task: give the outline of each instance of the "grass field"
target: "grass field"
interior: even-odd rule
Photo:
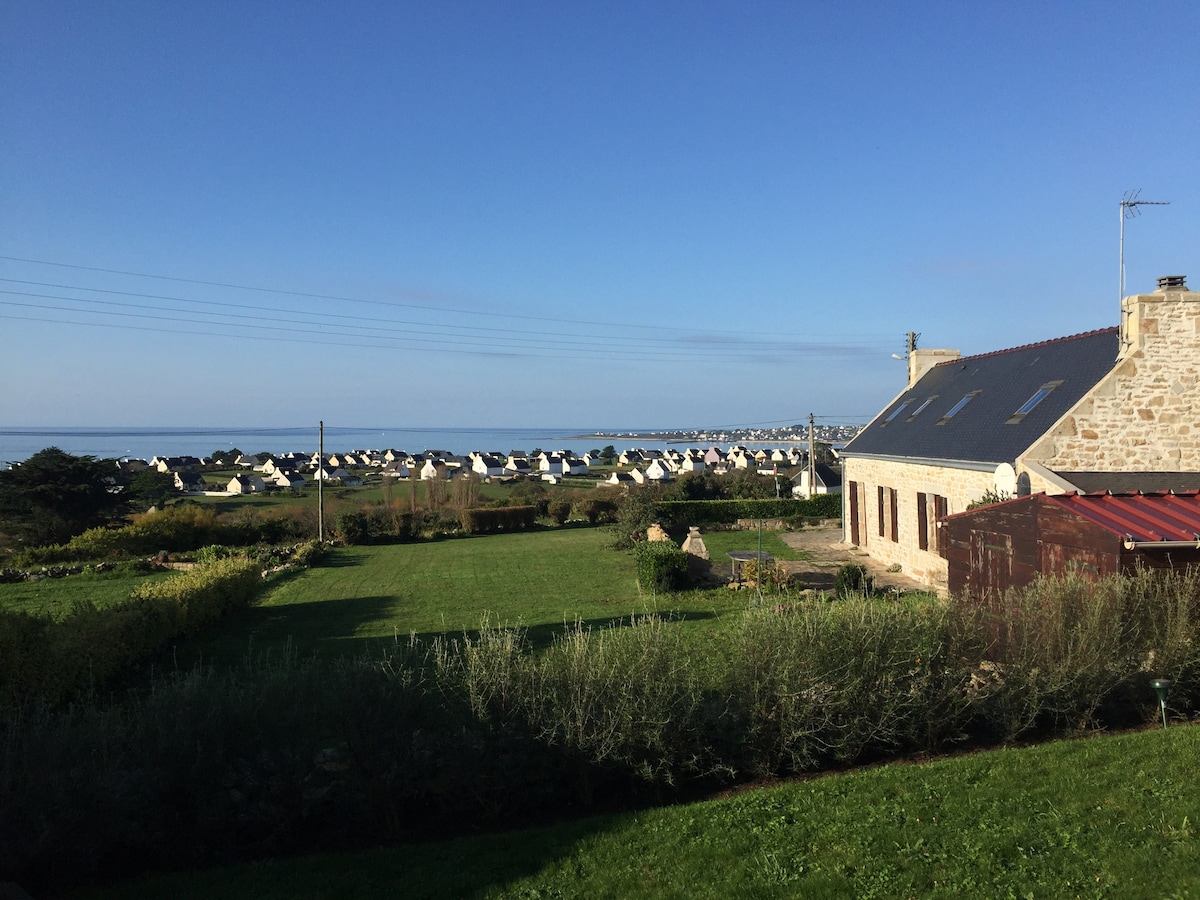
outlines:
[[[77,602],[90,602],[101,608],[124,602],[135,586],[148,579],[162,579],[174,574],[169,572],[133,573],[123,570],[103,573],[86,572],[61,578],[49,578],[38,581],[0,584],[0,609],[24,612],[35,615],[56,618],[64,614]]]
[[[856,898],[1193,897],[1200,894],[1200,797],[1192,788],[1200,759],[1200,731],[1188,726],[979,753],[917,765],[897,764],[744,792],[729,798],[683,806],[584,819],[540,829],[340,855],[324,855],[161,877],[77,896],[91,898],[389,898]]]
[[[746,609],[748,594],[720,588],[655,597],[638,590],[632,555],[607,549],[611,536],[604,528],[572,527],[529,533],[507,534],[385,546],[336,548],[329,553],[321,565],[273,588],[259,605],[229,618],[209,633],[178,648],[175,659],[187,666],[201,659],[233,664],[250,653],[283,652],[335,654],[367,652],[375,642],[413,635],[429,636],[475,630],[484,622],[523,626],[534,646],[543,646],[566,625],[579,620],[599,628],[633,615],[655,612],[701,632],[719,627],[721,616]],[[758,532],[718,532],[706,537],[714,559],[724,558],[724,548],[757,548]],[[764,550],[791,559],[796,555],[773,535],[764,533]]]

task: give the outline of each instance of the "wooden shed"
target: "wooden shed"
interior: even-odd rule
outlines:
[[[1080,574],[1090,578],[1130,571],[1140,567],[1179,567],[1200,563],[1200,491],[1158,493],[1031,495],[948,516],[939,521],[939,552],[948,562],[948,587],[951,595],[984,598],[1012,587],[1027,585],[1040,575]]]

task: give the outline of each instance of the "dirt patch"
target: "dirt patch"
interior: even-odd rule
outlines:
[[[797,531],[780,533],[778,537],[792,549],[805,554],[805,559],[798,561],[784,561],[788,571],[797,577],[805,588],[829,592],[833,590],[837,571],[842,565],[853,564],[862,565],[875,580],[875,587],[880,590],[894,590],[899,592],[929,590],[927,586],[900,572],[888,572],[886,566],[874,560],[864,551],[853,545],[843,542],[843,532],[839,526],[823,525]]]

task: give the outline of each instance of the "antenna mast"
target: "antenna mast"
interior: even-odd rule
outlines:
[[[1144,205],[1170,205],[1170,201],[1147,201],[1137,199],[1141,189],[1127,191],[1120,203],[1120,236],[1119,259],[1119,295],[1118,300],[1121,311],[1120,316],[1120,341],[1123,352],[1127,343],[1126,334],[1126,316],[1123,303],[1125,291],[1124,236],[1126,219],[1130,219],[1138,216],[1138,207]]]

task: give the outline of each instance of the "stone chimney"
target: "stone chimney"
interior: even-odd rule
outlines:
[[[910,388],[931,368],[939,363],[958,359],[961,355],[960,351],[952,349],[921,349],[913,348],[908,355],[908,387]]]
[[[1200,346],[1200,293],[1188,290],[1185,275],[1172,275],[1157,278],[1157,288],[1153,293],[1132,295],[1123,298],[1121,318],[1122,325],[1121,344],[1118,358],[1122,359],[1144,352],[1148,343],[1161,343],[1186,354],[1196,353]]]

